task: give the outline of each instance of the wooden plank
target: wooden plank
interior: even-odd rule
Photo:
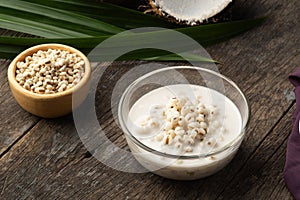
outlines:
[[[20,138],[37,123],[39,119],[23,110],[17,103],[12,96],[9,87],[7,77],[7,69],[10,63],[10,60],[0,60],[0,119],[0,159],[16,142]],[[19,37],[27,35],[25,34],[3,29],[0,29],[0,35],[13,36]]]
[[[163,194],[170,199],[187,197],[191,198],[195,198],[200,194],[208,195],[206,199],[214,199],[215,194],[207,187],[210,185],[219,185],[218,189],[214,192],[220,192],[229,182],[234,173],[243,163],[236,160],[221,172],[214,176],[203,180],[188,182],[183,182],[167,180],[151,174],[129,174],[115,171],[107,167],[100,163],[92,157],[86,157],[86,151],[79,139],[72,123],[71,116],[54,120],[43,120],[18,142],[1,160],[0,172],[1,176],[0,185],[4,185],[2,194],[4,198],[8,198],[21,199],[26,197],[33,198],[76,198],[80,199],[84,198],[93,199],[102,197],[107,199],[116,198],[124,199],[126,197],[135,199],[146,198],[161,198]],[[108,136],[115,140],[122,140],[122,137],[114,138],[114,135],[120,133],[120,129],[111,121],[109,112],[103,115],[99,114],[100,118],[109,125],[105,130],[109,133]],[[118,64],[109,69],[111,70],[103,81],[106,82],[112,77],[111,74],[118,74],[120,76],[132,66],[124,66],[121,69]],[[111,91],[106,88],[101,94],[101,86],[99,93],[103,97]],[[239,157],[248,156],[243,147]],[[100,98],[99,104],[107,105],[107,100]],[[253,118],[259,120],[260,116],[257,115]],[[116,82],[119,77],[116,75],[114,77]],[[274,106],[278,102],[274,102]],[[263,128],[268,130],[268,127]]]
[[[267,149],[271,157],[266,162],[266,166],[272,168],[273,161],[281,168],[284,157],[284,145],[279,149],[275,146],[268,146],[268,140],[274,137],[275,132],[269,132],[275,124],[281,119],[282,115],[292,103],[285,100],[284,91],[293,89],[285,77],[299,64],[298,52],[299,40],[296,36],[299,31],[299,27],[294,17],[298,15],[297,10],[298,1],[294,0],[284,3],[278,0],[276,1],[258,1],[244,4],[257,15],[262,15],[267,11],[272,17],[261,27],[227,42],[208,49],[215,59],[222,61],[227,64],[220,67],[221,71],[239,84],[249,98],[252,111],[252,119],[247,136],[237,156],[231,164],[216,175],[202,180],[189,182],[182,182],[167,180],[150,173],[144,174],[129,174],[115,171],[103,165],[93,158],[88,156],[77,135],[70,117],[51,120],[42,120],[34,127],[7,152],[0,161],[0,173],[1,197],[5,199],[45,198],[56,199],[54,198],[97,199],[101,198],[106,199],[180,199],[185,198],[216,199],[220,194],[224,195],[234,186],[229,183],[242,168],[242,174],[246,173],[244,167],[249,158],[261,149]],[[117,65],[111,67],[99,88],[99,98],[96,104],[103,105],[109,105],[108,101],[101,98],[110,93],[111,89],[110,83],[116,82],[120,76],[133,66],[129,66]],[[267,188],[267,194],[279,197],[289,195],[283,187],[280,172],[277,167],[274,173],[275,179],[272,183],[278,190]],[[122,144],[122,138],[113,135],[121,132],[117,126],[110,122],[111,118],[108,113],[102,116],[100,112],[98,117],[111,126],[106,126],[113,140],[118,140]],[[262,184],[266,180],[270,181],[266,175],[258,178],[258,182]],[[246,184],[247,180],[238,179],[242,185]],[[235,191],[239,197],[244,190]],[[280,158],[277,163],[274,158],[278,156]],[[276,129],[281,130],[281,122]],[[292,42],[289,38],[295,38]],[[261,157],[265,154],[257,154]],[[254,187],[253,191],[259,190]]]
[[[10,61],[0,61],[0,72],[1,70],[0,77],[0,118],[0,156],[6,152],[24,133],[37,123],[39,119],[23,110],[17,103],[13,97],[10,91],[7,78],[7,69]]]
[[[216,46],[220,48],[213,47],[208,49],[215,59],[225,63],[220,69],[222,73],[233,79],[245,92],[250,102],[252,114],[251,121],[246,137],[238,154],[231,164],[224,170],[208,179],[198,188],[199,192],[198,199],[215,199],[225,186],[230,183],[232,179],[244,164],[247,159],[263,140],[270,129],[289,105],[284,95],[285,91],[291,91],[292,87],[287,80],[287,75],[296,68],[299,62],[298,50],[295,45],[299,46],[299,38],[295,36],[299,30],[299,23],[294,18],[289,20],[289,24],[285,21],[292,12],[295,16],[299,15],[295,6],[295,2],[289,1],[290,5],[284,4],[280,1],[260,1],[254,2],[246,1],[243,5],[253,4],[246,7],[258,16],[267,13],[271,16],[264,25],[241,36]],[[288,38],[296,38],[292,41]],[[242,1],[235,2],[242,4]]]
[[[19,150],[15,151],[10,151],[2,157],[8,162],[4,165],[3,159],[0,163],[2,171],[8,171],[0,175],[3,187],[1,195],[4,199],[19,199],[32,198],[30,192],[30,188],[27,188],[27,183],[29,186],[46,183],[47,181],[43,182],[42,179],[47,179],[51,172],[53,174],[60,171],[68,161],[68,159],[73,160],[75,156],[71,156],[70,153],[77,153],[78,149],[77,144],[81,144],[76,141],[76,145],[72,144],[72,141],[77,139],[77,135],[72,126],[72,119],[67,117],[62,119],[56,120],[62,122],[59,124],[55,124],[55,120],[43,120],[39,123],[13,147]],[[66,129],[71,130],[67,132],[61,131],[61,125]],[[15,194],[9,192],[7,193],[5,188],[14,192]],[[42,173],[43,175],[38,178],[37,174]],[[18,148],[20,144],[26,144],[21,147],[23,148]],[[32,164],[26,167],[28,161]],[[13,156],[10,152],[17,153]],[[34,136],[33,138],[27,136],[31,135]],[[35,192],[44,192],[38,190]],[[16,162],[18,163],[17,165],[13,164]],[[70,152],[68,155],[65,153]],[[32,135],[32,132],[36,133]]]
[[[291,26],[295,27],[298,22],[292,20],[295,25],[287,24],[283,21],[274,26],[275,21],[282,16],[282,10],[277,10],[277,18],[272,18],[262,29],[267,30],[271,30],[271,38],[267,38],[270,34],[263,31],[257,34],[253,34],[250,39],[248,36],[242,36],[245,40],[234,43],[232,41],[225,43],[219,48],[212,47],[213,55],[220,56],[220,59],[216,58],[218,60],[226,59],[224,63],[235,63],[237,66],[230,66],[226,65],[221,68],[222,72],[237,81],[247,93],[252,104],[253,115],[261,117],[254,118],[249,132],[255,132],[246,138],[247,146],[242,149],[245,153],[238,157],[235,162],[243,163],[246,159],[266,135],[268,128],[272,126],[272,123],[278,119],[279,115],[274,115],[272,105],[279,109],[279,114],[288,105],[284,103],[285,99],[283,95],[285,91],[292,88],[286,80],[287,74],[293,70],[299,60],[297,56],[297,49],[294,48],[298,41],[289,41],[288,33]],[[219,188],[212,190],[216,184],[223,185],[230,181],[229,177],[235,173],[229,173],[226,180],[221,180],[224,176],[214,178],[210,182],[207,187],[198,187],[204,195],[199,197],[212,198],[217,193]],[[265,9],[264,11],[268,10],[268,7],[275,8],[282,8],[282,2],[274,2],[268,2],[267,7],[258,8],[258,10]],[[289,35],[297,35],[297,31],[294,27]],[[285,10],[283,17],[285,20],[290,11]],[[286,52],[292,52],[291,58],[286,56]],[[229,55],[223,56],[224,48],[229,50],[225,50]],[[285,81],[278,82],[272,81],[275,78]],[[287,41],[286,47],[281,43]],[[229,49],[228,45],[233,47],[233,51]],[[233,58],[243,58],[243,60],[236,60]],[[239,47],[241,44],[246,49]],[[265,52],[265,48],[270,51]],[[228,174],[228,170],[223,173]],[[253,73],[251,78],[248,76]],[[297,15],[294,10],[293,14]],[[233,67],[240,68],[237,70]],[[276,34],[274,38],[272,34]],[[246,59],[249,63],[245,63]],[[270,101],[277,101],[273,103]]]
[[[292,116],[295,106],[293,106],[289,111],[265,139],[256,151],[252,154],[251,158],[247,161],[227,187],[224,190],[218,199],[232,199],[234,193],[234,199],[239,199],[243,198],[248,199],[283,199],[278,197],[284,197],[287,199],[292,199],[292,197],[288,190],[284,187],[283,174],[285,159],[286,142],[292,128],[292,121],[291,123]],[[280,188],[280,194],[278,191]]]

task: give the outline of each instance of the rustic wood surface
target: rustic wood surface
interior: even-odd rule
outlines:
[[[245,93],[249,100],[251,108],[251,119],[244,142],[235,158],[227,167],[216,174],[202,180],[183,182],[165,179],[151,173],[139,174],[133,174],[116,171],[106,166],[90,155],[85,148],[77,135],[71,115],[56,119],[41,119],[30,114],[21,109],[15,101],[9,89],[6,74],[10,61],[0,61],[0,188],[0,199],[294,199],[286,188],[283,179],[283,170],[285,159],[286,142],[292,127],[291,117],[295,107],[295,102],[291,97],[292,86],[287,79],[288,75],[300,64],[300,41],[299,37],[300,27],[300,1],[294,0],[269,0],[257,1],[236,0],[234,7],[237,12],[241,12],[247,16],[260,16],[265,15],[270,16],[263,25],[226,42],[207,48],[213,59],[221,61],[225,64],[218,66],[221,72],[236,82]],[[113,120],[109,111],[110,105],[109,99],[114,85],[125,72],[143,62],[115,62],[108,68],[98,87],[96,106],[98,110],[97,116],[107,132],[110,139],[121,146],[125,146],[124,139],[118,127]],[[162,64],[175,65],[181,65],[186,63],[170,63]],[[12,34],[3,29],[0,34]]]

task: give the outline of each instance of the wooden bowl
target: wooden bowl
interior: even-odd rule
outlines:
[[[30,48],[26,50],[21,53],[13,60],[9,66],[8,71],[8,79],[11,91],[16,100],[23,109],[35,115],[45,118],[53,118],[63,116],[72,112],[72,108],[76,108],[79,104],[83,102],[87,95],[90,87],[90,80],[91,70],[90,63],[86,56],[82,53],[76,49],[69,46],[64,45],[60,44],[42,44]],[[19,61],[24,61],[27,56],[31,56],[39,50],[48,50],[49,48],[54,49],[66,50],[72,53],[75,53],[83,59],[85,63],[85,71],[84,75],[80,81],[73,87],[64,91],[53,94],[39,94],[29,91],[24,88],[17,82],[15,74],[16,74],[16,66]],[[79,93],[80,99],[76,99],[76,105],[72,105],[72,95],[74,92]]]

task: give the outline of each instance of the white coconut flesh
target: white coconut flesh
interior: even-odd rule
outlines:
[[[175,18],[179,21],[185,21],[190,24],[192,24],[196,22],[202,22],[208,19],[209,18],[214,16],[223,10],[232,0],[155,0],[154,2],[157,7],[164,13],[166,13],[171,16]]]

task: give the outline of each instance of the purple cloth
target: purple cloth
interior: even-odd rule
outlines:
[[[299,131],[300,109],[300,67],[298,67],[296,71],[289,76],[289,81],[293,84],[295,88],[294,91],[296,99],[296,111],[294,112],[293,119],[293,126],[291,135],[289,137],[287,146],[286,159],[285,167],[284,172],[284,178],[286,185],[295,198],[295,199],[300,200],[300,136]]]

